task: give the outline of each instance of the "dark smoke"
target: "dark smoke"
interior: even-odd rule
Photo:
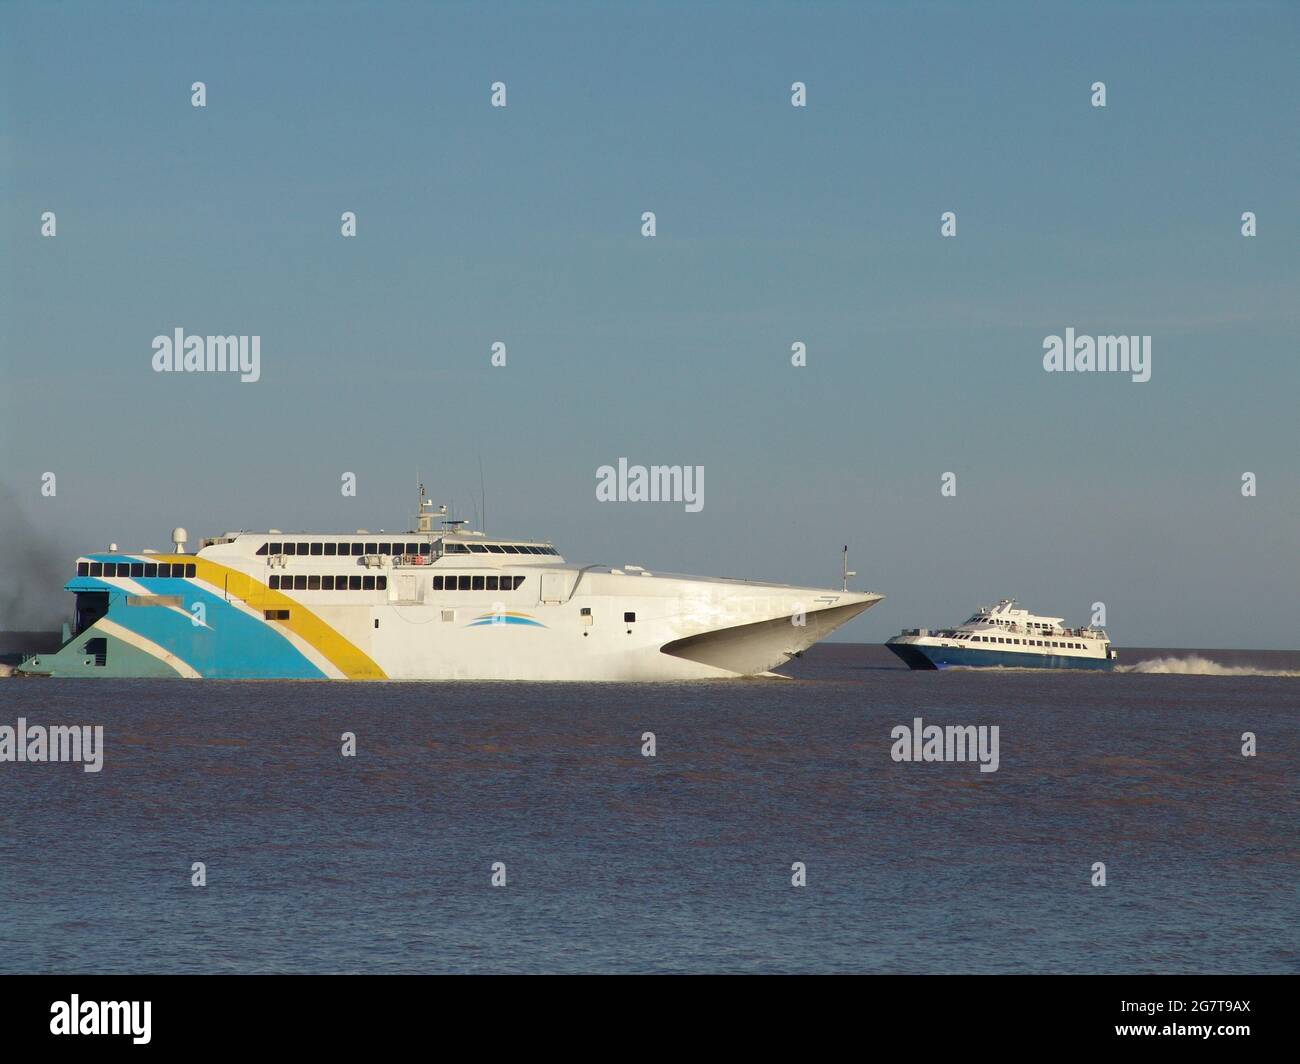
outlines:
[[[71,596],[62,589],[71,572],[69,559],[58,542],[38,532],[22,511],[15,493],[0,483],[0,630],[56,630],[72,613]]]

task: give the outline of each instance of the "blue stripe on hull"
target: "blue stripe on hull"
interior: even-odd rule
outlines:
[[[171,652],[204,677],[227,679],[321,679],[326,675],[282,635],[256,614],[250,615],[226,602],[221,595],[187,580],[159,578],[134,578],[151,595],[173,595],[181,597],[183,614],[161,606],[127,606],[125,591],[98,578],[80,577],[70,582],[78,591],[97,590],[109,592],[107,619]],[[196,626],[192,620],[192,606],[201,601],[206,609],[206,625]],[[84,631],[76,641],[79,645],[88,636]]]
[[[886,643],[887,647],[914,669],[940,669],[952,666],[1022,668],[1111,670],[1115,664],[1110,658],[1089,658],[1036,654],[968,648]]]

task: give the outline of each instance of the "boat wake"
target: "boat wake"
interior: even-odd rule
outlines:
[[[1231,677],[1253,676],[1268,677],[1300,677],[1300,670],[1276,670],[1260,668],[1253,666],[1236,666],[1224,665],[1198,655],[1193,655],[1186,657],[1167,657],[1148,659],[1130,666],[1118,665],[1115,671],[1122,672],[1153,674],[1220,676]]]

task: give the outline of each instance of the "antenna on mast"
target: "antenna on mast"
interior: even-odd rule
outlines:
[[[432,500],[427,498],[425,488],[422,482],[418,485],[417,523],[416,532],[432,535],[437,531],[433,528],[433,522],[436,517],[445,517],[447,513],[447,505],[442,505],[435,510]]]
[[[848,588],[847,586],[849,578],[858,575],[856,572],[848,568],[848,546],[844,544],[842,554],[842,589],[847,592]]]

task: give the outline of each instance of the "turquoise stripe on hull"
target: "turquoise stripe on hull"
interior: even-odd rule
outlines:
[[[71,591],[108,591],[109,607],[106,619],[170,652],[204,677],[231,679],[322,679],[326,674],[308,659],[289,640],[259,616],[252,616],[199,585],[186,580],[162,578],[132,578],[151,595],[180,597],[180,609],[161,606],[128,606],[126,592],[108,582],[92,577],[77,577],[67,585]],[[62,653],[42,656],[42,668],[52,667],[52,675],[108,675],[104,668],[88,670],[82,665],[80,650],[65,660]],[[120,665],[114,660],[111,675],[159,675],[153,668],[136,672],[115,670],[141,664],[135,654]],[[75,637],[67,647],[77,649],[88,639],[101,634],[92,626]],[[192,620],[194,603],[202,603],[206,612],[206,626],[195,625]],[[65,674],[60,666],[71,667]]]
[[[93,626],[76,636],[55,653],[34,655],[20,665],[20,670],[37,675],[61,678],[87,677],[100,678],[177,678],[181,675],[164,661],[123,641],[114,635]],[[103,642],[102,658],[93,652],[94,640]]]

